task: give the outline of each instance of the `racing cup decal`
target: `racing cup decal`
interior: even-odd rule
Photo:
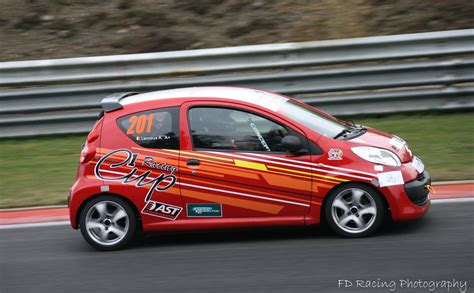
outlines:
[[[176,177],[174,173],[177,169],[176,167],[164,164],[156,164],[158,170],[167,171],[171,172],[171,174],[161,174],[157,177],[153,177],[149,174],[153,171],[149,170],[137,175],[138,169],[135,164],[139,155],[126,149],[119,149],[111,152],[102,157],[97,163],[94,169],[95,175],[98,178],[105,181],[121,181],[122,184],[128,184],[134,182],[136,187],[151,186],[144,200],[146,202],[150,201],[154,192],[156,191],[160,192],[171,188],[176,182]],[[126,167],[131,168],[131,169],[127,174],[119,168]],[[149,157],[146,157],[146,165],[150,167],[150,161]],[[120,158],[118,163],[116,158]]]

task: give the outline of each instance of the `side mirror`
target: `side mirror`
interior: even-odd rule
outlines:
[[[299,155],[303,155],[308,153],[308,150],[304,149],[302,149],[302,143],[300,139],[298,137],[290,135],[288,135],[283,138],[281,143],[281,147],[283,151],[287,151],[293,154]]]

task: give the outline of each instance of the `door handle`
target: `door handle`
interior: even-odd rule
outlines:
[[[200,165],[200,161],[196,159],[190,159],[188,160],[187,161],[187,166],[198,166]]]

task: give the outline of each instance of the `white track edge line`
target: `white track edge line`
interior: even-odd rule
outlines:
[[[12,208],[0,209],[0,212],[19,211],[39,210],[44,209],[50,209],[63,208],[67,208],[67,205],[50,205],[48,206],[38,206],[34,207]]]
[[[27,228],[43,227],[58,226],[70,225],[70,221],[57,221],[53,222],[48,222],[30,223],[14,224],[0,225],[0,230],[12,229]]]
[[[474,184],[474,180],[456,180],[454,181],[441,181],[433,182],[432,184],[433,186],[440,185],[459,185]]]
[[[436,199],[431,199],[431,203],[434,204],[453,203],[459,203],[474,202],[474,197],[464,197],[460,198],[454,198]]]

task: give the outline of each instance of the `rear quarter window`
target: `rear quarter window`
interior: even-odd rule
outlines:
[[[171,108],[167,108],[157,109],[134,113],[120,118],[118,120],[118,126],[129,138],[142,147],[164,149],[179,149],[179,107],[173,107]]]

